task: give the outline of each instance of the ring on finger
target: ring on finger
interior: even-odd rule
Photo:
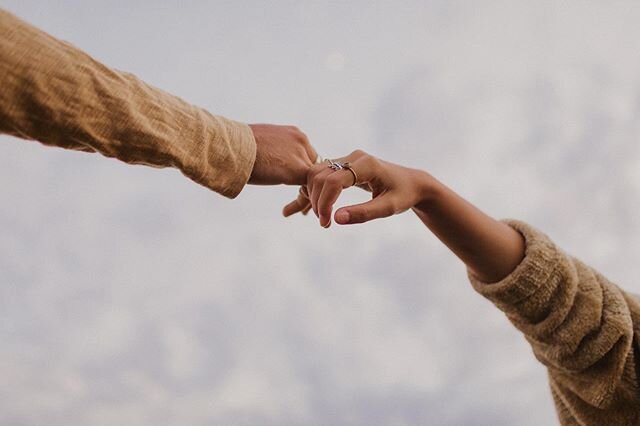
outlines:
[[[343,165],[343,169],[345,169],[349,171],[353,176],[353,181],[352,186],[356,185],[358,181],[358,177],[357,174],[350,163],[349,162],[345,162]]]
[[[335,171],[339,171],[344,169],[345,168],[345,164],[349,164],[347,163],[343,163],[338,161],[334,161],[329,159],[328,162],[328,167],[333,170]]]

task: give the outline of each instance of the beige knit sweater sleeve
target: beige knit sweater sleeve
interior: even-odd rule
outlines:
[[[236,197],[248,180],[255,160],[256,146],[251,129],[246,125],[213,115],[178,98],[146,84],[130,74],[108,68],[73,46],[49,35],[0,8],[0,132],[58,147],[98,153],[134,164],[143,164],[156,167],[175,167],[192,180],[228,197]]]
[[[559,416],[563,424],[601,425],[640,425],[640,399],[637,364],[640,347],[638,340],[640,321],[640,304],[636,298],[626,293],[597,272],[561,250],[545,235],[525,223],[510,220],[505,222],[521,233],[526,241],[526,255],[520,265],[508,276],[500,282],[488,284],[479,281],[469,274],[473,287],[500,308],[529,341],[538,360],[548,368],[551,387]]]

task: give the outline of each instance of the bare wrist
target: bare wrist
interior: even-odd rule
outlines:
[[[437,179],[428,173],[421,171],[418,182],[421,194],[420,201],[412,208],[418,213],[428,214],[434,204],[437,200],[442,190],[443,186]]]

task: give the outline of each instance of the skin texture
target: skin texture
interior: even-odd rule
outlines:
[[[256,142],[257,149],[255,163],[248,183],[258,185],[276,185],[280,184],[295,185],[305,185],[307,173],[317,156],[306,135],[296,127],[270,124],[249,124],[253,132]]]
[[[361,204],[343,207],[335,212],[334,219],[339,225],[356,224],[390,216],[412,209],[420,219],[456,256],[462,260],[477,279],[488,283],[497,282],[511,273],[524,257],[525,245],[522,235],[511,227],[490,217],[471,204],[426,172],[401,166],[381,160],[362,151],[356,151],[338,161],[349,161],[358,176],[357,186],[372,192],[372,200]],[[333,207],[344,189],[354,185],[353,176],[348,170],[334,171],[325,164],[311,166],[306,181],[306,190],[302,191],[296,200],[286,205],[282,213],[286,216],[305,211],[310,206],[319,219],[320,225],[326,228],[330,226]]]

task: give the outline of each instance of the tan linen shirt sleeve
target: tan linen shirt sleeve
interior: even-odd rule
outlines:
[[[255,160],[256,146],[252,131],[247,125],[213,115],[178,98],[144,83],[133,75],[108,68],[73,46],[57,39],[0,9],[0,132],[54,146],[89,152],[96,152],[133,164],[143,164],[155,167],[175,167],[192,180],[228,197],[236,197],[248,181]]]
[[[500,308],[529,341],[538,360],[548,368],[550,383],[559,416],[563,424],[596,425],[631,425],[640,423],[640,395],[638,385],[637,357],[639,353],[640,304],[637,298],[623,291],[599,273],[577,259],[566,254],[544,234],[523,222],[508,220],[504,221],[522,234],[526,241],[526,256],[512,273],[500,282],[487,284],[476,280],[470,272],[469,277],[474,288]]]

